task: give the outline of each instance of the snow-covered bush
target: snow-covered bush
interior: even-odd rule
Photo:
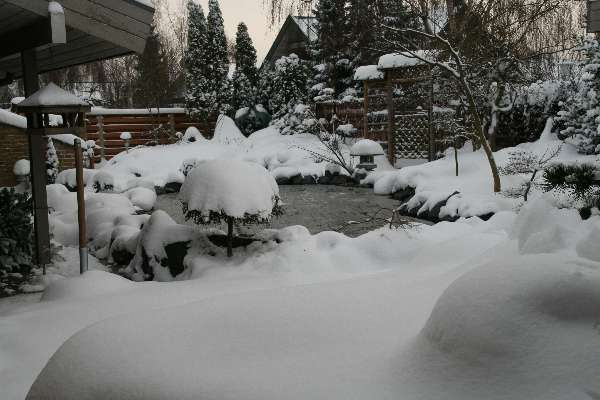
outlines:
[[[311,109],[308,105],[300,103],[298,104],[291,104],[288,109],[288,113],[282,113],[279,118],[273,120],[272,124],[279,129],[283,135],[300,134],[307,133],[314,134],[318,134],[320,130],[319,123]]]
[[[198,224],[218,224],[226,221],[228,227],[228,256],[232,256],[233,226],[234,222],[245,224],[266,223],[274,216],[282,214],[278,186],[271,174],[263,167],[257,164],[234,160],[214,160],[203,162],[200,167],[192,170],[187,177],[181,189],[181,196],[183,204],[183,211],[187,220],[191,219]]]
[[[258,104],[251,107],[243,107],[238,110],[235,115],[235,121],[240,130],[247,136],[257,131],[268,127],[271,120],[271,116],[261,104]]]
[[[271,80],[268,84],[269,94],[268,107],[272,115],[277,116],[287,113],[290,107],[295,104],[300,104],[307,100],[308,88],[309,69],[306,63],[299,58],[295,53],[287,57],[282,57],[276,61],[274,71],[266,76]]]
[[[577,143],[580,152],[584,154],[600,154],[600,134],[599,130],[600,124],[600,44],[595,40],[587,40],[582,48],[586,56],[586,62],[582,69],[582,76],[576,93],[563,103],[557,121],[562,127],[559,133],[562,138],[572,137]]]
[[[58,176],[59,170],[59,162],[57,154],[52,139],[48,137],[48,141],[46,153],[46,161],[47,183],[50,184],[54,184]]]
[[[192,143],[200,141],[205,141],[206,139],[198,129],[194,127],[188,127],[184,135],[182,136],[181,141],[184,143]]]
[[[28,193],[18,193],[13,189],[0,189],[0,236],[0,296],[15,294],[18,290],[19,286],[28,280],[32,269],[33,237],[32,210],[32,199]]]

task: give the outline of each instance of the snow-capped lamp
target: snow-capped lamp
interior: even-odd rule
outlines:
[[[132,138],[132,136],[130,132],[122,132],[120,136],[120,139],[124,141],[125,149],[127,154],[130,146],[130,142]]]
[[[375,162],[375,156],[386,155],[381,145],[373,140],[367,139],[362,139],[357,142],[351,147],[350,154],[353,157],[359,157],[359,165],[357,165],[357,169],[362,169],[368,171],[374,170],[377,166]]]
[[[20,159],[14,164],[13,171],[17,184],[17,186],[22,187],[26,190],[28,190],[30,186],[29,178],[30,174],[30,161],[26,159]]]
[[[34,93],[15,106],[16,111],[27,118],[27,128],[26,132],[29,136],[31,169],[31,181],[34,210],[34,219],[36,236],[37,258],[38,264],[44,267],[50,262],[50,249],[47,196],[46,189],[47,175],[45,162],[47,142],[44,137],[60,134],[71,134],[77,137],[86,137],[86,113],[92,109],[89,104],[76,96],[62,89],[53,83],[49,84]],[[80,220],[80,238],[85,236],[85,214],[83,214],[83,224]],[[76,156],[81,154],[81,140],[75,139]],[[78,203],[83,196],[78,192]],[[60,115],[62,119],[55,118],[54,115]],[[80,167],[76,168],[81,175]],[[81,192],[83,192],[83,185],[81,185]]]

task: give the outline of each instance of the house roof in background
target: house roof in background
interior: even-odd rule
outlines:
[[[263,62],[263,65],[272,61],[273,56],[276,52],[280,44],[289,30],[295,27],[303,34],[307,43],[317,40],[318,36],[318,25],[317,19],[313,17],[295,16],[290,15],[283,24],[275,40],[269,50]]]

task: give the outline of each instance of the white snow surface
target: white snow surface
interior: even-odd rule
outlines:
[[[384,72],[379,69],[377,65],[369,65],[365,66],[361,66],[356,69],[354,76],[354,80],[358,81],[377,80],[382,80],[384,77]]]
[[[222,213],[234,218],[242,218],[247,215],[257,215],[261,219],[269,219],[274,205],[279,196],[279,190],[274,178],[266,169],[258,164],[235,160],[210,160],[197,165],[188,175],[181,189],[180,197],[187,205],[189,210],[194,210],[199,212],[208,219],[211,212]]]
[[[186,114],[186,108],[159,108],[161,109],[153,108],[129,109],[109,109],[101,107],[92,107],[90,112],[86,114],[91,116],[108,115],[152,115],[175,114]]]
[[[55,1],[50,1],[48,4],[48,13],[53,14],[64,14],[64,10],[61,4]]]
[[[372,156],[380,155],[384,155],[385,153],[381,145],[373,140],[367,139],[361,139],[354,144],[351,148],[349,153],[353,156],[361,156],[374,155]]]
[[[265,242],[236,253],[233,259],[199,256],[192,262],[195,270],[188,281],[165,283],[133,283],[114,275],[96,271],[49,286],[40,303],[0,307],[0,383],[6,400],[29,398],[93,399],[106,398],[151,399],[177,398],[286,399],[447,399],[451,400],[510,399],[594,399],[599,392],[600,349],[597,322],[600,317],[600,269],[597,246],[585,246],[595,240],[600,227],[599,215],[584,221],[573,211],[558,209],[552,199],[545,196],[525,206],[520,213],[501,212],[485,223],[477,218],[428,226],[409,231],[381,229],[353,239],[330,231],[311,236],[302,226],[265,232]],[[555,235],[556,230],[565,230],[566,236]],[[546,248],[532,245],[548,241]]]
[[[0,124],[11,126],[22,129],[27,129],[27,119],[19,114],[13,113],[7,110],[0,109]]]
[[[380,70],[410,67],[424,64],[424,62],[410,53],[406,52],[401,52],[399,53],[394,53],[386,54],[380,57],[377,67]],[[419,50],[414,53],[423,58],[428,59],[428,52]]]
[[[46,106],[89,106],[89,104],[75,95],[66,91],[55,84],[51,82],[46,86],[39,90],[18,104],[19,108]]]

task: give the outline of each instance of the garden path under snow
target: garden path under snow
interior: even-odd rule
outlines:
[[[375,195],[372,189],[366,188],[312,185],[294,185],[279,187],[285,211],[285,215],[274,219],[268,227],[278,229],[295,225],[303,225],[313,234],[325,231],[341,231],[353,238],[381,227],[383,223],[381,220],[372,220],[373,215],[383,208],[390,209],[399,207],[399,202],[386,196]],[[177,222],[181,224],[195,224],[191,220],[186,222],[182,212],[180,200],[177,193],[158,196],[156,208],[166,212]],[[266,227],[260,225],[256,226],[240,227],[240,233],[253,233]],[[390,218],[391,212],[381,212],[380,217]],[[372,221],[363,222],[369,219]]]

